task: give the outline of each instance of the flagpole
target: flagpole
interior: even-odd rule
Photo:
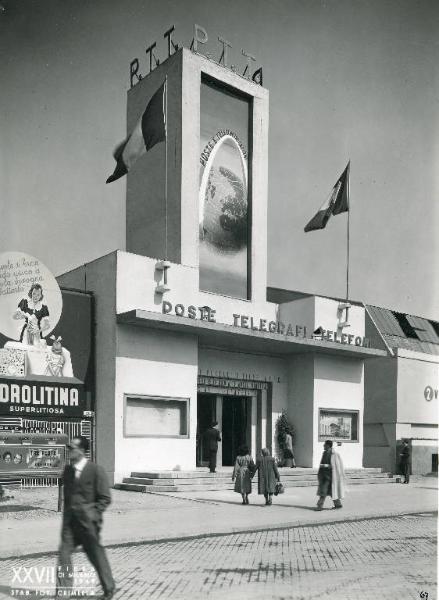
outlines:
[[[349,165],[347,176],[347,180],[348,192],[347,196],[348,200],[347,231],[347,260],[346,267],[347,265],[346,274],[346,302],[350,301],[349,300],[349,257],[350,235],[350,214],[351,210],[350,191],[350,160]]]
[[[168,123],[168,101],[167,78],[167,74],[165,77],[165,88],[164,92],[165,96],[165,260],[168,261],[168,196],[168,133],[167,129]]]

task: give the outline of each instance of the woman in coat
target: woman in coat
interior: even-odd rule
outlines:
[[[248,495],[252,490],[252,485],[251,480],[255,470],[255,465],[253,459],[249,454],[249,450],[247,446],[241,446],[238,450],[238,454],[235,463],[232,478],[235,482],[234,491],[242,494],[242,504],[249,504]]]
[[[270,450],[264,447],[261,451],[261,457],[257,462],[256,470],[258,471],[258,494],[263,494],[267,505],[272,505],[272,496],[275,490],[276,485],[276,481],[280,481],[280,476],[274,458],[270,456]]]

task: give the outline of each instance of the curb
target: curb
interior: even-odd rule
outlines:
[[[224,537],[229,535],[261,532],[270,530],[273,531],[303,527],[319,527],[342,523],[360,522],[374,520],[382,520],[390,518],[395,518],[407,516],[417,516],[438,517],[438,511],[430,510],[419,511],[401,512],[394,512],[386,514],[339,518],[318,522],[306,520],[291,522],[280,523],[273,526],[266,525],[242,527],[233,527],[226,531],[202,533],[183,533],[177,536],[171,537],[152,537],[139,540],[109,543],[104,546],[107,549],[126,547],[126,548],[143,545],[149,545],[165,543],[177,543],[186,540],[219,537]],[[42,551],[26,554],[0,557],[0,564],[10,560],[40,558],[45,556],[50,557],[56,557],[58,554],[58,550],[52,550],[48,551]],[[75,552],[82,552],[82,550],[76,550]]]

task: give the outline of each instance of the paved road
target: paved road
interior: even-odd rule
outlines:
[[[240,600],[245,599],[338,600],[415,599],[434,600],[436,596],[436,516],[428,512],[411,515],[378,518],[222,535],[200,536],[179,541],[118,544],[108,548],[109,556],[120,591],[114,596],[117,600],[140,599],[215,599]],[[10,588],[14,568],[39,568],[50,567],[55,563],[54,553],[0,561],[0,600],[7,599],[13,595]],[[75,555],[75,565],[88,571],[87,562],[81,552]],[[18,591],[29,586],[29,578],[25,585],[15,586]],[[40,597],[34,590],[30,597]]]

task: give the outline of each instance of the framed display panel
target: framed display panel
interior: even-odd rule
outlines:
[[[355,411],[331,409],[319,409],[319,441],[331,440],[335,441],[352,442],[359,442],[359,430],[358,426],[359,420],[359,411]]]
[[[251,209],[251,140],[252,98],[204,75],[201,80],[200,103],[200,177],[199,200],[199,242],[200,290],[243,299],[249,299],[251,295],[250,291]]]
[[[131,437],[179,438],[189,438],[189,398],[164,397],[154,396],[147,396],[131,394],[126,394],[124,398],[124,437]]]
[[[63,472],[66,462],[66,449],[65,445],[12,444],[0,444],[0,474],[9,476],[20,475],[34,476],[37,475],[49,475],[58,476]]]

